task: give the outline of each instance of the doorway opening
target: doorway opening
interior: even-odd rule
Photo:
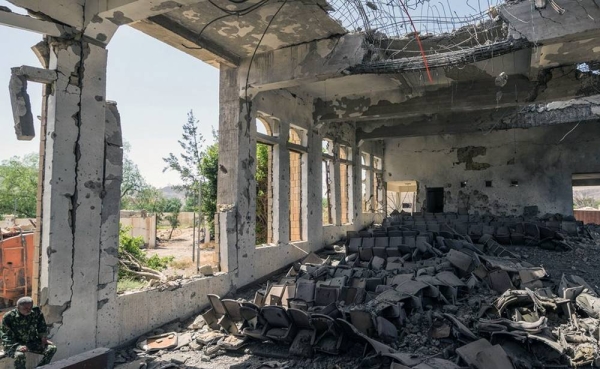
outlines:
[[[426,211],[429,213],[439,213],[443,212],[444,204],[444,190],[441,186],[436,188],[427,188],[426,203]]]

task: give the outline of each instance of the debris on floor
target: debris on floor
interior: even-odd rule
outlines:
[[[576,267],[558,278],[543,266],[530,263],[519,251],[544,252],[551,259],[586,248],[598,248],[597,227],[582,225],[570,217],[555,215],[537,219],[476,217],[451,214],[428,214],[427,217],[400,215],[389,217],[383,224],[362,232],[349,232],[343,251],[330,247],[321,256],[312,253],[251,295],[236,299],[208,295],[211,308],[182,325],[165,327],[159,334],[143,338],[136,349],[122,351],[117,358],[123,362],[143,359],[149,369],[158,368],[166,362],[186,367],[287,368],[330,368],[341,367],[442,369],[468,367],[481,369],[500,368],[576,367],[600,365],[600,295],[597,287],[579,275]]]

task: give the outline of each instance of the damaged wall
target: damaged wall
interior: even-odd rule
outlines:
[[[540,212],[572,214],[572,173],[600,172],[600,155],[597,150],[597,143],[600,138],[600,126],[596,122],[581,124],[567,135],[576,123],[526,129],[516,129],[505,131],[494,131],[488,134],[445,135],[392,139],[386,140],[386,180],[416,180],[420,183],[416,208],[420,211],[424,205],[427,187],[444,187],[444,211],[453,212],[466,207],[470,213],[476,212],[503,215],[522,215],[524,207],[537,205]],[[511,186],[511,181],[518,181],[518,186]],[[492,181],[491,187],[486,187],[486,181]],[[463,181],[467,182],[466,187],[460,187]]]
[[[228,274],[223,273],[212,277],[184,281],[181,285],[168,286],[164,288],[126,294],[117,297],[118,309],[115,316],[118,326],[112,331],[110,336],[104,345],[108,347],[112,347],[129,342],[150,331],[174,320],[183,320],[195,313],[199,313],[208,303],[207,294],[216,294],[223,297],[229,290],[231,281]],[[145,309],[140,309],[140,307],[152,307]]]

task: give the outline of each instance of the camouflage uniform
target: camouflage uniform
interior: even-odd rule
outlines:
[[[44,347],[40,339],[47,336],[47,326],[42,312],[38,307],[34,307],[29,315],[25,316],[19,313],[17,308],[16,308],[5,314],[2,320],[2,342],[5,350],[8,356],[15,359],[15,369],[26,369],[25,360],[26,360],[25,353],[18,350],[21,346],[27,346],[27,351],[44,355],[38,366],[49,364],[57,349],[56,346],[49,344]]]

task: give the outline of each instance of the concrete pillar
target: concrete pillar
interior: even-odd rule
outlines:
[[[360,148],[358,145],[354,145],[352,154],[353,156],[353,181],[352,185],[353,193],[353,222],[355,230],[358,230],[362,228],[363,217],[362,216],[362,179],[361,156]]]
[[[308,152],[305,156],[307,161],[306,175],[303,182],[303,199],[303,206],[308,212],[304,219],[307,221],[303,223],[304,240],[308,241],[311,248],[315,245],[323,246],[323,237],[322,196],[322,144],[321,137],[316,129],[309,129],[307,133]]]
[[[211,239],[210,226],[209,221],[207,216],[204,216],[204,230],[205,238],[204,243],[209,243]]]
[[[220,233],[220,261],[222,270],[233,274],[234,284],[237,277],[242,284],[249,283],[253,275],[254,267],[252,258],[254,249],[255,225],[250,207],[252,193],[251,184],[254,180],[253,168],[255,159],[252,154],[253,150],[251,143],[252,119],[247,115],[248,105],[240,96],[240,88],[237,69],[221,65],[220,76],[219,165],[217,208],[219,213]]]
[[[114,333],[119,331],[120,323],[118,313],[118,305],[116,297],[117,288],[118,266],[119,225],[120,219],[120,189],[122,181],[123,147],[120,118],[116,103],[107,101],[106,112],[106,121],[104,161],[105,165],[103,182],[104,196],[102,200],[102,215],[100,246],[100,265],[99,272],[97,305],[98,309],[97,320],[97,347],[113,347],[118,344],[119,337]]]
[[[334,205],[332,210],[334,214],[334,224],[338,226],[342,225],[341,219],[342,211],[341,200],[342,202],[341,192],[341,188],[340,163],[340,154],[339,156],[340,145],[338,142],[334,142],[334,156],[332,172],[333,176],[332,176],[334,185],[332,189],[332,197]]]
[[[279,133],[278,144],[274,146],[273,151],[273,176],[274,180],[273,189],[273,211],[274,217],[273,221],[274,239],[274,244],[284,244],[289,242],[290,238],[290,228],[289,224],[290,210],[290,154],[287,148],[287,143],[289,139],[289,129],[290,127],[288,122],[279,122]]]
[[[104,190],[104,154],[105,136],[106,49],[81,41],[50,39],[50,59],[49,68],[57,70],[58,78],[48,99],[48,116],[45,153],[45,174],[43,186],[42,239],[40,290],[40,303],[51,326],[51,336],[60,348],[58,358],[73,355],[96,347],[96,334],[100,261],[100,243]]]

